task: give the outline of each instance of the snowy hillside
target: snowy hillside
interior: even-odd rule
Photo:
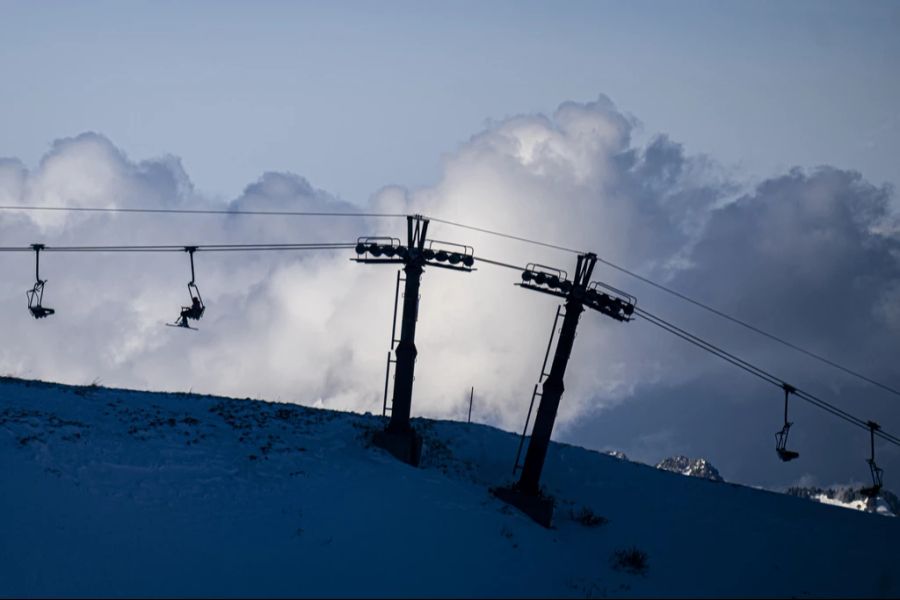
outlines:
[[[900,516],[900,499],[889,490],[883,488],[876,498],[868,499],[860,493],[859,487],[847,486],[823,489],[816,487],[794,487],[785,490],[788,495],[853,510],[865,511],[884,516],[893,517]],[[660,461],[655,468],[719,482],[724,480],[718,471],[710,462],[703,458],[692,459],[682,456],[675,456]],[[626,456],[619,451],[606,453],[627,460]]]
[[[543,478],[559,502],[553,529],[545,529],[490,495],[489,487],[509,482],[518,437],[483,425],[415,420],[425,439],[422,468],[413,469],[368,444],[372,433],[381,426],[381,418],[258,401],[56,385],[0,379],[0,596],[92,595],[317,596],[553,596],[576,597],[669,595],[890,596],[900,595],[900,520],[840,509],[794,497],[672,473],[571,446],[552,445]]]

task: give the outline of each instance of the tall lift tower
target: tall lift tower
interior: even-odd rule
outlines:
[[[550,370],[539,393],[536,386],[532,407],[536,395],[541,398],[520,478],[511,486],[492,490],[496,496],[518,508],[546,527],[550,526],[553,513],[553,498],[545,495],[541,492],[539,483],[559,405],[564,389],[564,376],[572,349],[580,316],[586,306],[616,320],[626,322],[632,320],[637,299],[603,283],[590,281],[597,258],[594,252],[578,255],[574,276],[569,280],[567,272],[531,263],[523,272],[519,286],[565,299],[564,316]]]
[[[404,246],[398,238],[382,237],[358,238],[355,262],[381,264],[401,264],[405,277],[403,296],[400,340],[394,352],[396,366],[390,419],[384,431],[378,433],[375,437],[375,443],[406,463],[417,466],[421,455],[421,439],[410,424],[413,381],[417,352],[415,337],[418,314],[420,281],[426,265],[471,273],[474,263],[474,250],[469,246],[426,239],[429,220],[419,215],[409,215],[407,219],[407,241]],[[397,304],[395,304],[394,324],[396,320]]]

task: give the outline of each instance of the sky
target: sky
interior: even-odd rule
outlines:
[[[384,184],[427,185],[439,178],[443,159],[491,119],[552,110],[563,100],[588,101],[603,92],[643,123],[643,136],[666,132],[696,153],[710,154],[724,165],[764,177],[796,165],[836,164],[859,171],[875,182],[898,182],[900,78],[896,77],[900,21],[896,2],[617,2],[319,2],[50,2],[4,2],[0,27],[3,109],[0,155],[16,156],[34,165],[54,139],[98,130],[139,158],[171,154],[181,157],[199,189],[231,199],[264,170],[296,171],[349,202],[363,203]]]
[[[363,208],[387,212],[419,212],[589,250],[899,388],[896,358],[900,349],[900,245],[895,187],[900,179],[900,79],[893,73],[900,54],[900,7],[895,3],[536,3],[3,3],[0,24],[0,200],[1,204],[312,210]],[[249,396],[373,412],[379,410],[392,303],[393,271],[352,264],[341,254],[199,256],[198,276],[209,310],[197,334],[164,328],[185,298],[186,256],[52,256],[41,261],[56,316],[32,322],[21,304],[33,266],[24,257],[4,258],[0,320],[15,344],[0,351],[0,371],[61,381]],[[676,452],[707,457],[732,481],[773,486],[859,482],[867,475],[865,434],[799,405],[793,432],[804,460],[781,466],[772,450],[782,411],[780,393],[641,323],[619,324],[583,315],[556,438],[653,462]],[[515,273],[482,268],[474,274],[427,273],[423,285],[414,414],[460,419],[470,385],[478,390],[474,418],[515,431],[521,427],[555,310],[553,300],[514,289]],[[403,223],[387,221],[189,218],[3,213],[0,217],[3,244],[278,242],[353,240],[368,233],[398,234]],[[639,296],[639,303],[861,416],[900,426],[898,399],[718,320],[615,271],[598,268],[597,277]],[[574,256],[435,224],[434,236],[470,244],[486,257],[574,268]],[[900,452],[885,446],[882,461],[900,471]]]

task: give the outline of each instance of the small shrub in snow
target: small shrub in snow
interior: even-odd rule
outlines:
[[[612,554],[611,561],[613,568],[617,570],[621,570],[629,573],[641,575],[645,574],[648,568],[648,558],[646,552],[634,547],[626,549],[621,549],[617,550]]]
[[[582,507],[580,511],[572,511],[571,515],[573,520],[574,520],[586,527],[598,527],[604,525],[608,522],[608,519],[595,513],[588,507]]]

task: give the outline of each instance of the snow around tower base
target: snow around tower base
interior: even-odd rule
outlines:
[[[555,503],[552,497],[525,493],[514,484],[509,486],[492,488],[491,493],[499,499],[517,508],[536,522],[547,528],[551,528]]]
[[[406,431],[398,432],[387,430],[376,432],[373,437],[373,445],[381,448],[387,451],[399,460],[414,467],[418,467],[421,459],[422,445],[422,440],[415,430],[411,428]]]

